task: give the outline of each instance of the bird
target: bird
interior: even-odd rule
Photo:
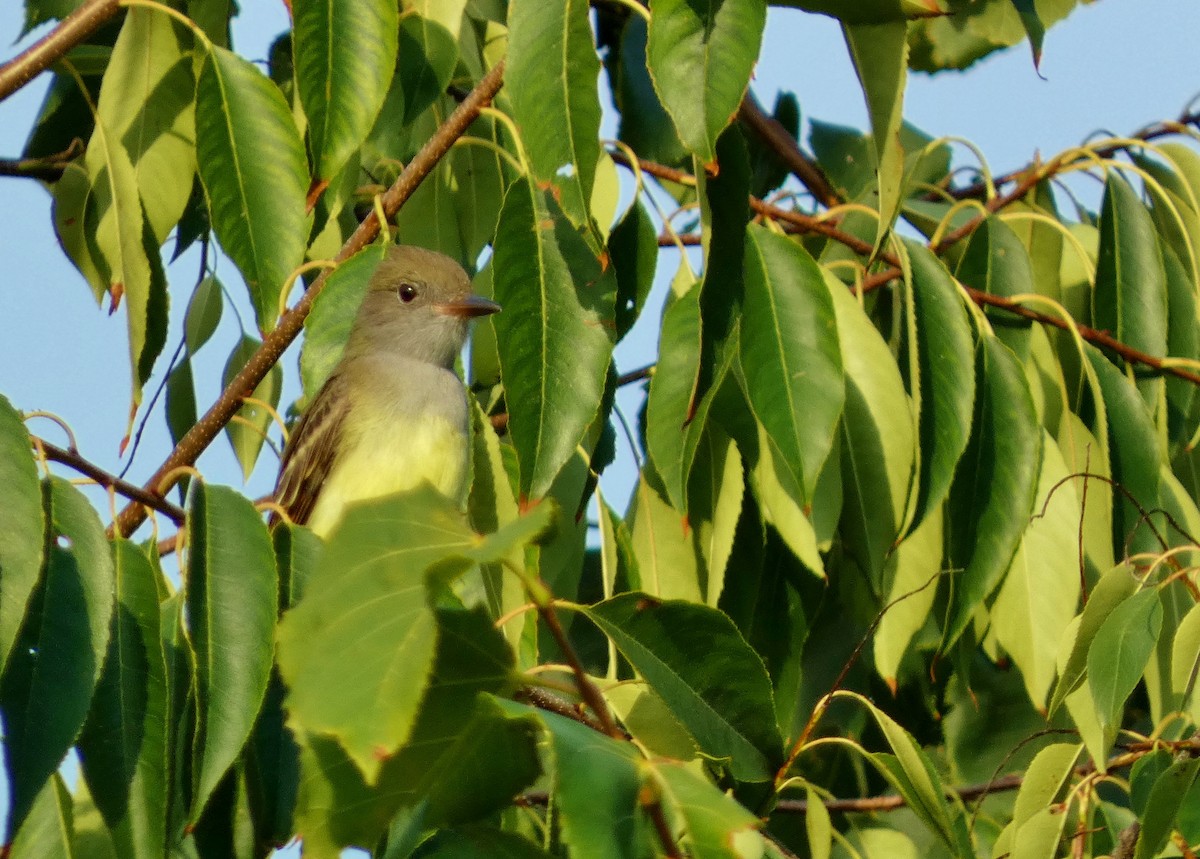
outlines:
[[[426,482],[460,506],[466,502],[469,448],[469,410],[465,387],[453,368],[466,340],[469,320],[501,311],[497,302],[472,293],[469,276],[459,264],[443,254],[415,246],[392,245],[374,272],[352,326],[341,359],[297,423],[284,448],[273,500],[294,524],[307,525],[321,537],[328,538],[350,503],[408,491]]]

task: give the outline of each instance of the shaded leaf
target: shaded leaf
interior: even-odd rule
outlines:
[[[5,511],[4,523],[0,528],[0,676],[18,635],[27,606],[38,582],[44,548],[44,519],[41,490],[27,432],[19,414],[4,396],[0,394],[0,509]]]
[[[691,734],[704,754],[727,762],[735,778],[744,781],[762,781],[770,778],[781,761],[782,741],[775,721],[770,682],[760,658],[751,650],[727,616],[711,608],[678,601],[661,602],[638,593],[623,594],[585,610],[652,687]],[[704,651],[714,658],[698,663],[694,654]]]
[[[949,498],[949,557],[951,568],[963,570],[953,578],[954,606],[946,631],[946,646],[960,636],[980,604],[993,592],[1010,565],[1032,513],[1041,458],[1042,435],[1023,370],[1011,350],[993,336],[982,336],[976,356],[977,389],[972,436],[956,473]]]
[[[906,241],[912,273],[915,333],[913,345],[916,368],[912,399],[918,404],[919,446],[918,450],[919,478],[914,515],[910,528],[914,529],[944,501],[949,491],[956,468],[970,437],[976,378],[972,368],[974,361],[969,322],[956,286],[941,262],[922,245]]]
[[[113,606],[113,562],[100,520],[86,498],[63,478],[51,477],[42,484],[42,500],[49,525],[42,574],[0,683],[0,709],[4,713],[6,762],[10,788],[10,830],[18,831],[40,793],[59,766],[83,726],[107,650]]]
[[[278,589],[275,558],[265,524],[248,499],[229,488],[193,482],[188,507],[188,553],[185,582],[189,642],[195,657],[198,733],[194,765],[194,790],[190,819],[194,824],[247,741],[266,692],[273,658]]]
[[[155,570],[141,550],[127,540],[116,540],[113,545],[117,604],[105,664],[78,745],[84,775],[98,809],[121,855],[148,856],[161,851],[166,839],[166,820],[162,810],[167,771],[165,666],[160,643],[160,614]]]

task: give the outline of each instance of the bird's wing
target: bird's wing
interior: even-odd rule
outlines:
[[[311,405],[300,418],[293,430],[284,451],[274,497],[295,524],[306,524],[311,514],[322,486],[331,472],[338,454],[338,447],[349,405],[346,378],[340,374],[329,378]],[[278,518],[272,515],[272,523]]]

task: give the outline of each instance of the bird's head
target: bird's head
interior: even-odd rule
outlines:
[[[445,255],[415,246],[393,246],[374,273],[347,343],[347,354],[369,354],[384,350],[449,368],[464,345],[469,319],[497,312],[502,308],[495,302],[472,293],[470,280],[461,266]]]

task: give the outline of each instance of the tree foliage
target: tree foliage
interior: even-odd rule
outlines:
[[[0,397],[0,690],[12,856],[258,857],[298,837],[313,858],[358,846],[379,857],[1139,856],[1192,855],[1200,841],[1200,579],[1200,478],[1194,446],[1200,407],[1200,163],[1190,117],[1072,150],[1001,177],[962,167],[957,150],[902,121],[907,69],[955,69],[1028,37],[1037,61],[1044,33],[1075,0],[786,2],[840,20],[871,120],[863,131],[820,123],[800,142],[797,99],[785,93],[768,116],[747,90],[767,17],[765,1],[292,0],[294,28],[277,39],[265,70],[230,45],[227,1],[25,0],[28,27],[78,11],[35,51],[0,67],[0,98],[52,63],[53,82],[16,170],[46,182],[60,244],[98,300],[126,314],[134,407],[154,371],[167,374],[166,419],[178,446],[141,489],[28,432],[19,404]],[[465,372],[473,396],[472,487],[467,513],[427,489],[355,508],[326,542],[290,523],[272,529],[245,494],[186,471],[224,429],[246,475],[275,465],[261,455],[283,387],[282,350],[304,330],[300,407],[314,395],[336,359],[381,245],[396,238],[450,254],[506,309],[478,326]],[[223,288],[243,292],[254,318],[227,361],[221,398],[202,414],[191,367],[229,306]],[[656,275],[665,289],[655,367],[619,373],[611,354],[643,315]],[[163,261],[198,243],[231,259],[243,284],[171,278]],[[109,526],[48,460],[65,464],[130,499]],[[1054,183],[1077,170],[1104,183],[1094,210]],[[599,476],[610,467],[637,473],[629,501],[601,497]],[[640,420],[615,413],[618,387],[646,386]],[[620,139],[601,141],[601,81],[612,95]],[[139,527],[148,514],[175,522],[180,534],[159,544]],[[184,332],[168,332],[167,301],[187,304]],[[638,453],[615,456],[619,424]],[[73,748],[82,777],[59,774]]]

